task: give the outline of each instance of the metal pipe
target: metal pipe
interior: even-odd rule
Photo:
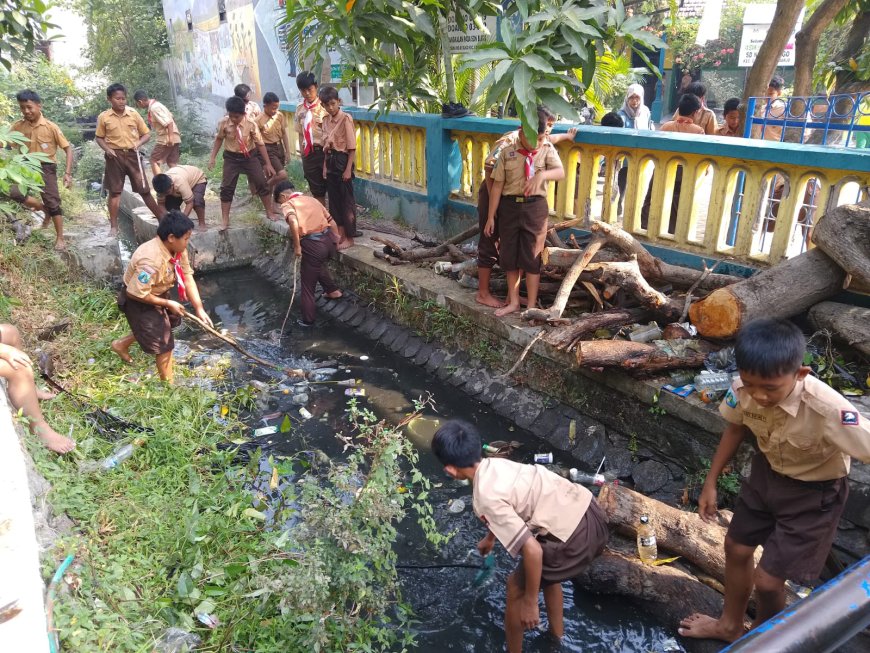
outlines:
[[[720,653],[803,653],[809,651],[816,653],[830,653],[836,649],[870,624],[870,556],[867,556],[803,599],[793,604],[742,637]]]

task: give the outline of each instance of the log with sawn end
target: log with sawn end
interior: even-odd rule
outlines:
[[[679,351],[669,351],[652,344],[618,340],[578,341],[575,353],[577,362],[581,367],[602,368],[619,368],[632,373],[643,374],[678,368],[697,368],[703,366],[706,355],[715,349],[710,343],[698,340],[689,340],[674,341],[682,344]]]
[[[864,287],[870,287],[870,202],[856,205],[843,205],[829,211],[822,216],[813,227],[812,241],[842,268]]]
[[[817,329],[826,329],[832,332],[834,339],[850,346],[870,358],[870,309],[834,302],[822,302],[812,307],[808,313],[808,318],[811,324]]]

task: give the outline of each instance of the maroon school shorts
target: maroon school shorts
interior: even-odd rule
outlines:
[[[847,478],[817,482],[800,481],[780,474],[772,470],[765,456],[758,452],[753,458],[750,477],[742,486],[727,535],[738,543],[748,546],[763,546],[764,550],[759,565],[772,576],[807,584],[818,578],[830,550],[848,494]]]
[[[105,174],[104,179],[106,188],[110,195],[116,196],[122,194],[125,178],[129,178],[132,191],[138,194],[146,194],[151,192],[138,151],[131,149],[114,149],[115,156],[111,157],[106,153],[105,158]]]
[[[286,163],[286,156],[283,144],[284,143],[279,142],[275,143],[265,143],[265,147],[269,160],[269,162],[277,174],[279,171],[284,170]],[[265,167],[265,162],[260,159]]]
[[[55,163],[42,162],[41,165],[44,185],[40,195],[46,216],[50,217],[63,214],[61,203],[57,174],[57,167]],[[8,195],[12,200],[21,203],[25,202],[26,197],[20,190],[16,184],[10,187]]]
[[[126,287],[122,287],[118,294],[117,301],[120,310],[126,317],[132,333],[143,352],[156,355],[172,351],[174,347],[174,340],[172,329],[180,325],[182,318],[164,308],[141,302],[129,297],[126,292]],[[169,292],[159,296],[165,299],[170,299]]]
[[[485,268],[493,268],[499,261],[499,224],[498,215],[496,215],[495,225],[492,237],[484,235],[484,227],[487,221],[489,206],[489,193],[485,181],[481,183],[478,195],[478,206],[477,206],[479,221],[478,262],[478,267]]]
[[[602,553],[609,538],[608,522],[605,512],[593,497],[584,516],[567,541],[563,542],[552,535],[538,536],[537,539],[542,549],[542,575],[540,584],[542,588],[576,577],[597,557]],[[525,575],[524,566],[521,562],[514,573],[520,587],[525,588]]]
[[[235,192],[239,176],[245,173],[253,193],[262,198],[269,195],[269,190],[261,161],[259,155],[252,155],[246,156],[240,153],[231,152],[224,150],[223,157],[223,171],[220,189],[220,200],[225,203],[232,202]]]
[[[207,189],[207,182],[202,182],[192,187],[192,204],[194,208],[205,208],[205,193]],[[164,201],[167,211],[172,210],[180,210],[184,204],[182,197],[178,195],[166,195]]]
[[[538,196],[523,197],[511,196],[501,196],[498,209],[499,231],[499,263],[501,268],[506,271],[522,270],[530,274],[539,274],[541,267],[541,255],[545,245],[548,226],[549,209],[546,197]]]
[[[306,156],[302,156],[302,164],[304,177],[308,183],[311,195],[317,198],[324,198],[327,194],[326,179],[323,173],[323,168],[325,156],[323,148],[319,146],[315,146],[310,154]]]
[[[154,147],[149,159],[150,164],[164,162],[170,167],[177,165],[180,159],[180,144],[159,144]]]

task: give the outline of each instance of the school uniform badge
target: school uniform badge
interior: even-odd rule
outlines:
[[[841,424],[849,426],[858,426],[860,419],[858,411],[850,410],[841,410]]]
[[[736,408],[739,402],[738,398],[730,387],[724,398],[724,401],[727,406],[731,408]]]
[[[142,270],[137,276],[137,279],[140,283],[145,284],[149,283],[151,279],[151,275],[146,271]]]

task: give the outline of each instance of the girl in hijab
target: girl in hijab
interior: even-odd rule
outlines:
[[[627,90],[626,97],[621,108],[618,113],[623,120],[624,126],[631,129],[650,130],[654,129],[649,108],[644,103],[644,88],[639,84],[635,83],[630,85]]]

